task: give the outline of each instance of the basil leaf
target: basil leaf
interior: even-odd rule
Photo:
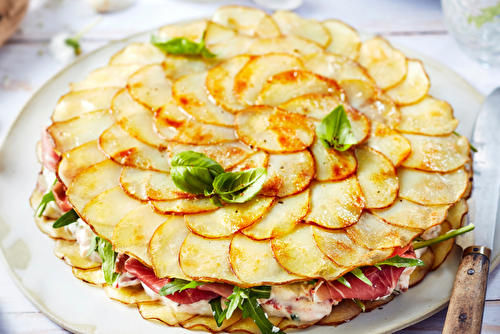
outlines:
[[[372,286],[372,282],[367,278],[361,270],[362,269],[356,268],[352,270],[351,273],[359,279],[370,286]]]
[[[80,218],[74,209],[71,209],[71,210],[65,213],[54,222],[52,226],[54,228],[60,228],[66,226],[75,222]]]
[[[222,166],[212,159],[201,153],[190,151],[184,151],[174,156],[171,162],[171,168],[170,173],[173,181],[178,188],[189,193],[200,195],[204,195],[212,192],[214,178],[224,172]]]
[[[233,173],[222,173],[216,177],[213,183],[214,192],[224,201],[230,203],[244,203],[254,198],[261,189],[267,178],[267,170],[261,167]]]
[[[343,105],[338,105],[334,110],[324,117],[320,124],[316,128],[316,134],[323,144],[328,149],[334,149],[340,151],[344,151],[351,147],[351,145],[356,144],[357,142],[355,137],[351,130],[351,126]]]
[[[225,318],[225,314],[226,314],[225,310],[222,310],[221,301],[221,297],[219,297],[209,301],[212,311],[214,318],[218,327],[222,326],[222,324]]]
[[[366,309],[364,303],[359,300],[360,299],[353,299],[353,300],[361,309],[363,313],[364,313]]]
[[[472,224],[468,225],[460,228],[459,229],[450,231],[445,234],[429,240],[418,242],[414,242],[414,250],[430,246],[441,242],[455,237],[462,234],[472,231],[476,227]]]
[[[207,58],[212,58],[217,56],[210,52],[206,47],[204,39],[197,43],[183,37],[173,38],[167,41],[163,41],[162,39],[158,37],[153,35],[150,42],[164,52],[175,55],[200,56]]]
[[[403,258],[398,255],[380,262],[376,263],[375,266],[380,269],[380,266],[385,265],[393,266],[398,268],[405,267],[421,266],[425,266],[425,264],[422,260],[410,258]]]
[[[242,306],[243,314],[243,318],[250,317],[258,327],[262,334],[286,334],[282,331],[277,327],[276,327],[269,321],[267,316],[255,298],[251,298],[243,300]]]
[[[187,289],[193,289],[201,285],[208,284],[204,282],[190,281],[176,278],[171,282],[168,283],[160,289],[159,293],[162,297],[163,296],[169,295],[179,291],[179,292],[184,290]]]
[[[97,249],[102,261],[102,269],[106,283],[111,286],[113,285],[120,275],[120,274],[115,272],[115,268],[117,253],[113,251],[112,244],[103,238],[97,236]]]
[[[342,284],[348,288],[351,288],[351,286],[349,282],[343,277],[341,277],[337,279],[338,282]]]

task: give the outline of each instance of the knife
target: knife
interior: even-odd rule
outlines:
[[[464,249],[456,277],[443,331],[444,334],[459,333],[480,333],[482,322],[488,276],[489,272],[491,251],[493,247],[497,214],[500,195],[500,87],[487,97],[480,109],[475,125],[472,140],[473,144],[477,150],[473,158],[474,179],[473,184],[473,206],[469,218],[476,226],[474,234],[470,233],[457,237],[456,243]]]

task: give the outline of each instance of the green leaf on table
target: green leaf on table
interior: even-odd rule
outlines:
[[[174,294],[175,292],[179,292],[184,290],[187,289],[194,289],[198,286],[206,284],[205,282],[191,281],[176,278],[171,282],[168,283],[161,288],[159,292],[160,295],[163,296]]]
[[[417,259],[400,257],[399,255],[393,257],[377,263],[374,266],[380,269],[382,265],[386,265],[393,266],[399,268],[404,267],[425,266],[425,263],[421,260]]]
[[[347,117],[347,114],[343,105],[338,105],[334,110],[324,117],[320,124],[316,128],[316,134],[323,144],[328,149],[334,149],[340,151],[344,151],[350,148],[352,145],[357,143],[356,139],[351,129],[351,125]]]
[[[97,236],[97,249],[100,257],[102,261],[102,269],[106,283],[111,286],[113,285],[120,275],[120,274],[115,272],[115,267],[116,263],[117,253],[113,251],[112,244],[105,239]]]
[[[65,213],[54,222],[52,226],[54,228],[60,228],[68,225],[74,223],[80,218],[74,209],[71,209],[71,210]]]
[[[267,178],[267,170],[261,167],[233,173],[222,173],[216,177],[213,183],[214,192],[224,201],[230,203],[244,203],[254,198],[261,189]]]
[[[75,38],[68,38],[64,41],[66,45],[70,46],[74,50],[74,54],[78,56],[79,55],[81,54],[81,47],[79,41],[79,39]]]
[[[173,38],[167,41],[163,40],[157,36],[151,35],[151,43],[157,47],[164,52],[169,54],[178,55],[197,56],[201,56],[205,58],[212,58],[217,56],[211,53],[206,47],[204,39],[203,39],[198,43],[192,41],[186,38],[182,37]]]

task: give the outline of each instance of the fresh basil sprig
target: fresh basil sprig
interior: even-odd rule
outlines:
[[[104,276],[104,278],[107,284],[112,286],[116,281],[121,274],[115,272],[115,267],[116,263],[117,253],[113,251],[112,244],[105,239],[97,236],[97,250],[102,261],[102,269]]]
[[[167,41],[163,40],[157,36],[151,35],[151,43],[157,47],[165,53],[176,55],[201,56],[205,58],[213,58],[217,56],[210,52],[206,47],[204,39],[197,43],[183,37],[173,38]]]
[[[55,199],[52,189],[56,183],[57,182],[57,178],[52,185],[49,191],[43,196],[41,201],[35,212],[35,214],[36,216],[38,212],[38,217],[41,217],[47,206],[49,202],[55,201]]]
[[[215,179],[213,185],[214,191],[223,201],[230,203],[243,203],[254,197],[261,189],[266,180],[267,172],[265,168],[255,168],[239,172],[231,173],[225,173],[218,175]]]
[[[71,209],[71,210],[65,213],[54,222],[52,226],[54,228],[60,228],[66,226],[75,222],[80,218],[74,209]]]
[[[161,288],[159,292],[160,295],[163,296],[174,294],[175,292],[182,291],[186,289],[194,289],[198,286],[206,284],[208,284],[204,282],[190,281],[176,278],[171,282],[168,283]]]
[[[328,149],[334,149],[338,151],[344,151],[350,148],[352,145],[357,143],[356,139],[351,130],[351,125],[347,117],[347,115],[343,105],[339,105],[334,110],[324,117],[320,124],[316,128],[316,134],[323,144]]]
[[[425,266],[425,262],[419,259],[407,258],[401,257],[397,255],[393,257],[377,263],[374,266],[381,270],[381,265],[386,265],[393,266],[399,268],[403,267],[424,266]]]
[[[453,238],[457,236],[471,231],[474,230],[475,226],[473,224],[469,224],[456,230],[453,230],[446,233],[445,234],[432,239],[426,240],[424,241],[414,242],[413,247],[414,245],[414,249],[418,249],[430,246],[444,241]]]

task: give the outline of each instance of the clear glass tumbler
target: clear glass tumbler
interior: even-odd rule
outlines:
[[[441,0],[443,10],[448,28],[463,51],[470,56],[487,65],[496,66],[500,66],[500,0]]]

